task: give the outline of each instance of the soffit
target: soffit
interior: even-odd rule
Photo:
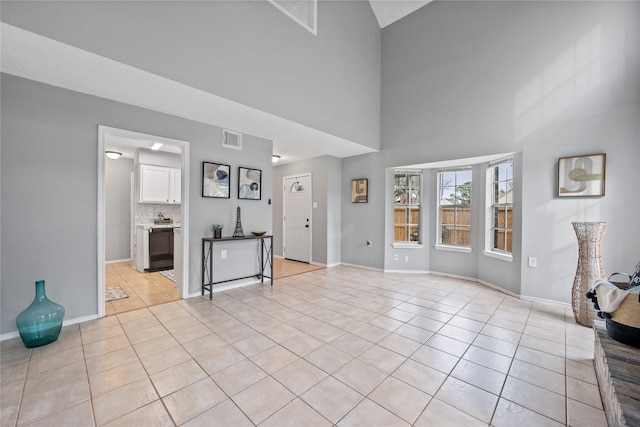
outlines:
[[[218,96],[195,88],[42,36],[5,23],[1,23],[1,49],[0,70],[4,73],[91,95],[241,132],[273,141],[273,153],[281,156],[281,164],[327,155],[342,158],[378,151],[369,147]]]

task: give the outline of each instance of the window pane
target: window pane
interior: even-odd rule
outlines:
[[[506,193],[504,199],[506,204],[507,203],[513,203],[513,198],[512,185],[507,185],[506,188]],[[511,184],[511,182],[510,182],[507,184]]]
[[[458,207],[456,208],[455,209],[456,215],[456,219],[455,224],[459,226],[460,225],[470,226],[471,224],[471,211],[469,207]]]
[[[511,162],[510,161],[507,165],[507,179],[513,179],[513,163]]]
[[[465,170],[463,171],[457,171],[456,173],[457,185],[460,185],[471,182],[471,174],[472,174],[471,170]]]
[[[440,175],[440,185],[443,186],[451,186],[455,185],[455,172],[441,172]]]
[[[471,242],[470,235],[470,227],[466,226],[459,226],[457,227],[456,228],[455,239],[455,243],[456,245],[460,245],[469,246]]]
[[[441,225],[451,225],[455,224],[455,208],[451,207],[442,207],[440,210]]]
[[[456,203],[463,205],[470,205],[471,201],[471,186],[470,182],[466,182],[456,188]]]
[[[454,244],[454,235],[455,237],[454,229],[453,227],[443,226],[442,225],[441,232],[441,236],[442,244]]]
[[[493,233],[493,249],[497,249],[504,250],[504,231],[498,230],[494,230]]]
[[[441,192],[440,205],[442,206],[449,205],[453,205],[455,202],[455,187],[443,187],[441,188]]]
[[[501,181],[505,181],[507,178],[507,164],[505,163],[501,163],[503,164],[498,165],[498,180]]]
[[[409,223],[415,225],[419,225],[419,208],[411,208],[410,210],[410,214]]]

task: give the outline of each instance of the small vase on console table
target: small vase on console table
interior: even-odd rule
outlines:
[[[596,311],[591,301],[587,299],[585,295],[596,280],[602,279],[606,278],[601,256],[602,241],[606,228],[606,222],[572,222],[578,241],[578,257],[577,268],[572,290],[572,307],[575,320],[578,324],[589,327],[593,327],[593,321],[596,317]]]

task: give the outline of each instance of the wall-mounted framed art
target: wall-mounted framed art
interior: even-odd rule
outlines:
[[[230,198],[230,165],[214,163],[205,161],[203,164],[202,191],[202,197],[219,198]]]
[[[601,197],[605,195],[605,179],[606,153],[566,157],[558,159],[558,197]]]
[[[238,188],[238,199],[261,200],[261,170],[242,167],[239,167]]]
[[[368,203],[368,179],[364,178],[365,179],[353,179],[351,183],[351,203]]]

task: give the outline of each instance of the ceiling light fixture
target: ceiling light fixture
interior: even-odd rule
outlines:
[[[272,163],[276,163],[280,160],[281,156],[277,155],[273,154],[275,155],[272,155]]]
[[[106,156],[110,159],[115,160],[119,158],[122,154],[122,153],[115,151],[105,151]]]
[[[151,146],[151,150],[159,150],[159,148],[163,146],[163,144],[158,142],[156,142]]]

